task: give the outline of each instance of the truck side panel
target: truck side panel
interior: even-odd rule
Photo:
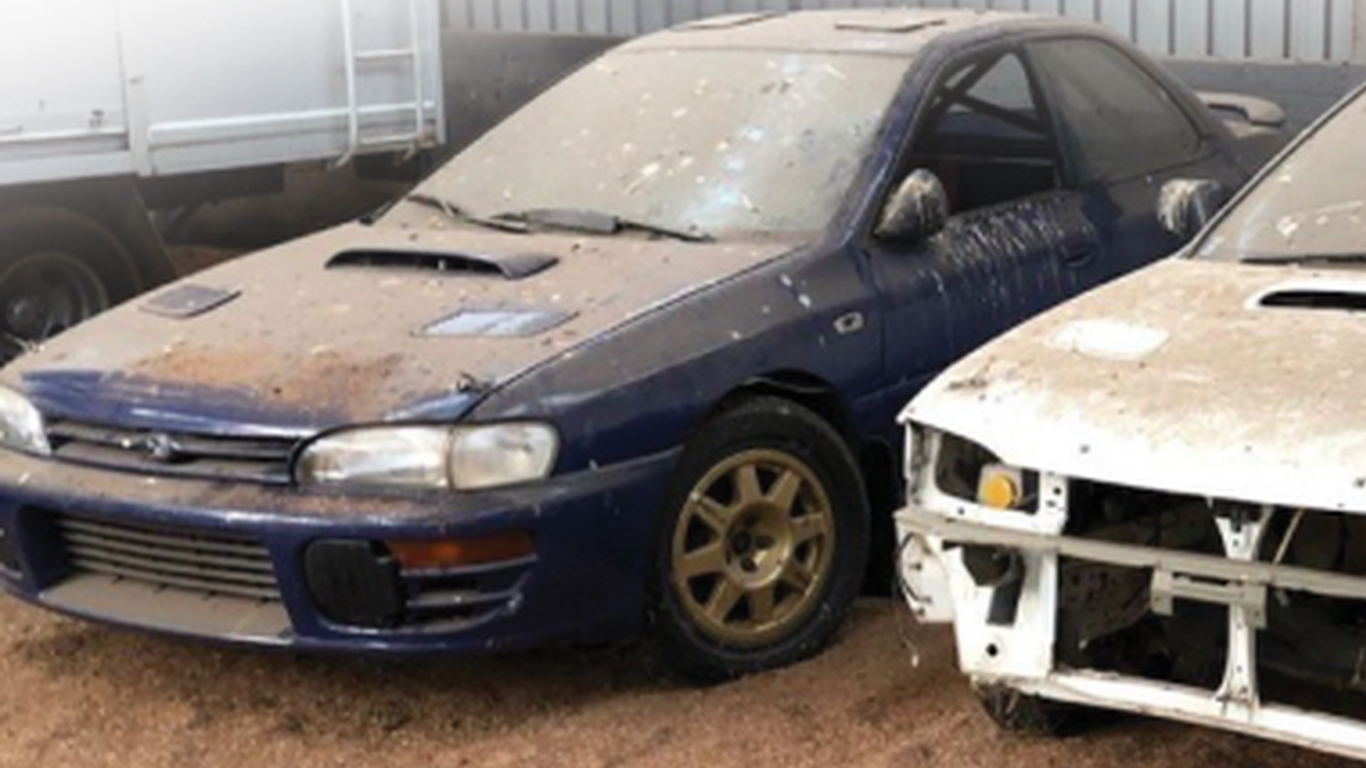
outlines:
[[[438,6],[434,0],[244,0],[232,3],[187,3],[182,0],[122,0],[125,61],[130,108],[134,111],[134,151],[141,176],[165,175],[275,163],[337,158],[354,153],[401,150],[438,143],[443,137],[440,79]],[[350,115],[356,112],[358,146],[353,148]],[[354,61],[354,92],[348,85],[348,61]],[[352,40],[347,40],[348,17]]]
[[[185,2],[181,0],[46,0],[8,8],[0,33],[0,64],[9,75],[0,84],[0,184],[63,181],[134,173],[146,177],[328,159],[433,146],[444,139],[437,0],[241,0],[231,3]]]
[[[0,82],[0,184],[112,175],[131,171],[119,44],[116,0],[47,0],[7,5],[4,24],[0,25],[0,70],[7,74]]]

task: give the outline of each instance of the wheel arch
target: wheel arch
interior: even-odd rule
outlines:
[[[722,413],[750,399],[765,396],[779,397],[802,405],[822,418],[839,433],[857,457],[860,452],[856,432],[849,407],[833,385],[816,375],[796,370],[779,370],[752,377],[728,392],[707,412],[701,423],[706,423]]]
[[[842,436],[860,471],[864,494],[872,514],[872,544],[864,589],[867,594],[890,594],[895,544],[892,511],[898,506],[900,486],[896,463],[897,449],[884,441],[859,435],[849,404],[832,383],[816,375],[801,370],[777,370],[752,377],[728,392],[705,414],[694,431],[723,413],[753,398],[769,396],[785,399],[807,408],[824,420]]]

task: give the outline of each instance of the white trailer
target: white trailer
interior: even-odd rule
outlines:
[[[183,197],[209,189],[259,189],[289,163],[330,160],[342,164],[361,154],[412,152],[444,142],[438,0],[16,0],[6,4],[0,31],[0,236],[0,347],[25,346],[174,275],[174,270],[148,217],[145,199]]]

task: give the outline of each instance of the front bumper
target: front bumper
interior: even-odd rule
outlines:
[[[1261,619],[1245,595],[1284,590],[1355,600],[1366,591],[1366,578],[1225,557],[1011,530],[984,523],[959,520],[941,510],[906,508],[896,514],[902,535],[934,545],[933,558],[945,571],[959,616],[954,619],[961,669],[973,679],[1064,702],[1158,716],[1279,741],[1357,759],[1366,759],[1366,720],[1262,701],[1258,693],[1256,640]],[[1229,605],[1228,667],[1217,691],[1109,672],[1067,668],[1053,662],[1051,652],[1059,558],[1152,570],[1155,584],[1163,580],[1191,586],[1167,596]],[[994,626],[979,609],[989,601],[992,590],[973,585],[955,553],[964,546],[1009,548],[1022,554],[1027,564],[1023,599],[1030,607],[1014,625]],[[1202,585],[1229,585],[1224,589],[1198,588]]]
[[[627,637],[639,630],[664,490],[675,452],[566,476],[524,488],[417,498],[382,498],[305,493],[296,489],[148,477],[7,454],[0,465],[0,545],[10,556],[0,558],[0,586],[23,600],[78,617],[135,628],[217,640],[303,649],[396,652],[480,652],[566,642],[600,642]],[[511,530],[527,532],[535,542],[532,556],[460,568],[395,574],[403,611],[391,626],[352,626],[328,618],[306,576],[308,548],[320,541],[364,542],[481,537]],[[147,557],[155,558],[156,579],[147,578]],[[350,586],[366,589],[363,579]]]
[[[956,496],[941,489],[939,478],[959,471],[942,432],[907,423],[907,505],[895,515],[902,555],[900,565],[910,607],[924,621],[953,622],[960,669],[975,681],[1049,699],[1165,717],[1276,740],[1360,759],[1366,758],[1366,721],[1356,709],[1338,711],[1313,698],[1286,697],[1283,690],[1263,691],[1281,663],[1306,673],[1329,662],[1306,657],[1300,646],[1286,643],[1287,614],[1275,611],[1294,600],[1337,601],[1354,611],[1366,589],[1366,577],[1358,572],[1313,568],[1267,557],[1262,548],[1276,515],[1294,511],[1267,503],[1221,499],[1212,493],[1190,497],[1156,487],[1109,486],[1147,496],[1169,494],[1175,522],[1180,504],[1190,504],[1213,525],[1222,551],[1182,547],[1180,534],[1170,539],[1109,538],[1079,524],[1104,513],[1084,488],[1110,485],[1095,478],[1080,482],[1056,472],[1038,471],[1038,501],[1025,511],[989,509],[969,498],[961,481]],[[1075,626],[1087,610],[1107,617],[1114,627],[1157,617],[1175,624],[1189,622],[1193,606],[1226,625],[1226,631],[1212,636],[1205,624],[1186,625],[1214,641],[1223,667],[1198,686],[1197,677],[1149,676],[1133,671],[1145,666],[1074,651],[1107,635],[1083,636]],[[969,562],[985,553],[1010,560],[1020,567],[1008,578],[992,580],[992,573]],[[1117,607],[1105,595],[1125,596],[1128,577],[1142,585],[1141,600]],[[1290,635],[1314,630],[1293,622]],[[1064,632],[1064,613],[1074,626]]]

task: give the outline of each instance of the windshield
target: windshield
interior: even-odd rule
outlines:
[[[611,54],[574,75],[529,104],[442,168],[418,190],[476,216],[525,218],[527,211],[591,211],[662,229],[716,237],[754,233],[786,234],[821,230],[831,221],[876,135],[910,62],[905,58],[780,51],[650,50]]]
[[[1201,257],[1220,260],[1289,262],[1299,260],[1346,258],[1359,258],[1366,253],[1366,152],[1361,149],[1362,136],[1366,136],[1366,95],[1359,96],[1266,176],[1216,228],[1200,251]]]

